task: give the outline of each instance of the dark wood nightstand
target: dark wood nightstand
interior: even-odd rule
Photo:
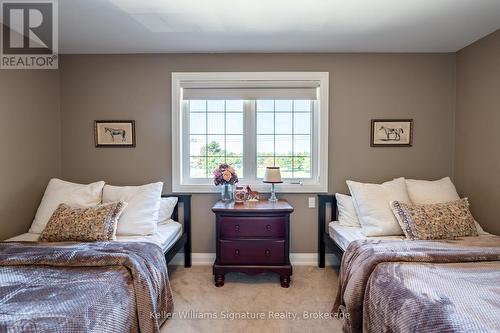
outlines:
[[[248,202],[241,204],[217,202],[212,209],[216,216],[216,260],[213,266],[215,284],[218,288],[224,285],[224,275],[229,272],[240,272],[248,274],[259,274],[265,272],[273,272],[280,275],[281,287],[289,288],[292,269],[289,258],[289,227],[290,215],[293,211],[293,207],[283,200],[272,203],[268,201]]]

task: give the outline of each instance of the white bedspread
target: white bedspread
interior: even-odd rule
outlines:
[[[115,241],[122,242],[148,242],[153,243],[161,247],[164,252],[168,251],[175,242],[181,237],[182,233],[182,224],[172,220],[167,223],[158,224],[158,229],[156,233],[152,235],[144,236],[117,236]],[[25,233],[6,240],[7,241],[21,241],[34,242],[38,241],[40,234],[32,233]]]
[[[404,239],[404,236],[385,236],[369,237],[365,236],[362,232],[362,228],[358,227],[352,227],[340,225],[337,221],[332,221],[334,222],[329,223],[329,235],[344,251],[351,241],[362,239],[400,239],[400,240]]]
[[[329,235],[344,251],[351,241],[362,239],[367,239],[398,240],[402,240],[406,238],[403,236],[383,236],[369,237],[365,236],[362,232],[362,228],[358,227],[352,227],[340,225],[337,220],[329,223]],[[479,236],[491,236],[491,234],[483,231]]]

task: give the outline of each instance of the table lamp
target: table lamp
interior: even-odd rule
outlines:
[[[282,183],[281,175],[280,171],[280,167],[272,166],[274,167],[266,167],[265,173],[263,181],[265,183],[270,183],[272,186],[271,195],[269,199],[269,201],[274,202],[278,201],[275,191],[275,184],[280,183]]]

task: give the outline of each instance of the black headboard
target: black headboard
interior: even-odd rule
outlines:
[[[331,248],[335,247],[331,243],[333,242],[330,238],[326,229],[327,204],[330,204],[331,213],[330,217],[333,221],[337,216],[337,203],[336,198],[334,194],[319,194],[318,197],[319,204],[318,205],[318,266],[321,268],[325,267],[325,245],[327,245]]]
[[[172,219],[179,222],[183,224],[183,234],[180,239],[176,241],[176,242],[165,255],[168,264],[180,249],[184,247],[184,253],[185,267],[191,267],[191,195],[177,194],[166,194],[161,197],[178,197],[178,202],[174,209],[172,216]],[[182,206],[182,221],[179,221],[179,209],[180,203]]]
[[[178,203],[175,207],[173,212],[172,217],[173,220],[178,221],[179,219],[179,203],[182,203],[183,207],[183,222],[185,229],[186,227],[186,221],[189,226],[190,226],[191,216],[191,195],[177,194],[162,194],[162,197],[177,197],[178,199]]]
[[[337,216],[337,203],[336,198],[334,194],[319,194],[318,197],[319,201],[318,212],[318,220],[321,228],[317,231],[321,236],[321,233],[326,231],[326,220],[327,204],[330,204],[331,214],[330,216],[333,221]]]
[[[182,222],[183,226],[183,230],[189,235],[191,235],[191,195],[177,194],[163,194],[162,197],[178,197],[178,203],[175,207],[172,215],[172,219],[180,223],[179,218],[179,203],[182,203],[183,215],[183,220]]]

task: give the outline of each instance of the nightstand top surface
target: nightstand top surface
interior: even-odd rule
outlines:
[[[267,200],[260,200],[255,202],[251,201],[246,201],[242,204],[237,204],[233,201],[228,203],[225,203],[221,201],[216,202],[214,206],[212,207],[212,211],[217,212],[246,212],[244,211],[253,212],[293,212],[294,208],[285,200],[279,200],[276,202],[271,202]]]

